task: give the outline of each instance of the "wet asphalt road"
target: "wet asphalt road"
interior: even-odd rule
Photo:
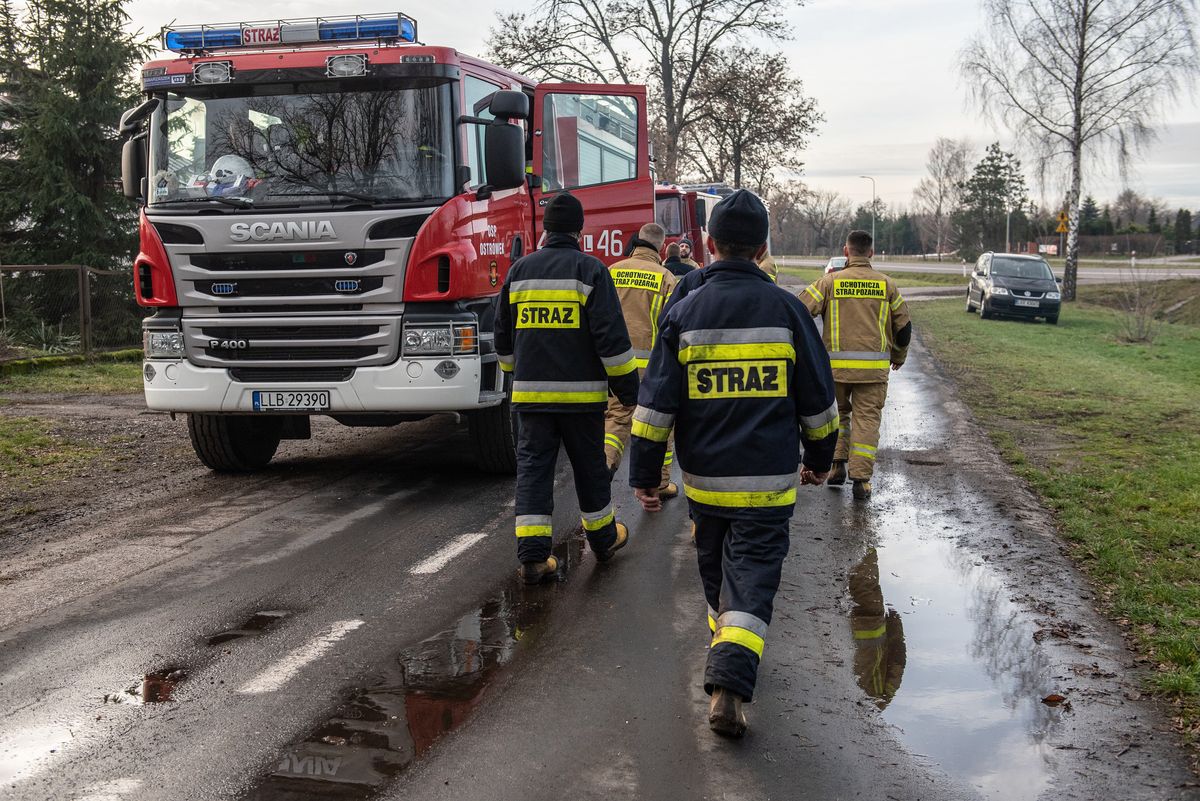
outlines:
[[[579,542],[573,495],[561,472],[555,526],[566,570],[559,583],[527,590],[513,582],[510,482],[473,473],[462,433],[444,419],[377,433],[351,457],[283,457],[283,469],[209,497],[184,496],[157,509],[95,511],[98,526],[133,529],[103,549],[1,588],[6,623],[0,631],[0,796],[16,799],[475,799],[871,799],[1196,798],[1195,782],[1158,709],[1138,696],[1138,666],[1113,629],[1090,611],[1090,590],[1068,566],[1041,510],[1000,464],[918,347],[908,367],[893,379],[874,502],[856,506],[845,491],[804,488],[746,741],[715,740],[704,725],[705,699],[699,688],[707,631],[682,500],[655,517],[638,512],[619,475],[616,498],[635,539],[610,565],[601,567]],[[1052,692],[1068,698],[1056,707],[1040,702]]]

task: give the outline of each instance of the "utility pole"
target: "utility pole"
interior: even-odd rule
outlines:
[[[871,235],[874,243],[876,229],[876,181],[872,176],[861,175],[858,177],[865,179],[870,180],[872,184],[872,201],[871,205],[872,223]]]
[[[1005,253],[1011,253],[1010,223],[1011,219],[1012,208],[1008,207],[1006,211],[1006,242]]]

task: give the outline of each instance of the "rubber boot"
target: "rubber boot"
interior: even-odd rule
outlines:
[[[858,500],[867,500],[871,497],[872,491],[872,486],[868,480],[854,480],[852,490],[854,498]]]
[[[832,469],[825,483],[831,486],[843,486],[847,479],[847,462],[843,460],[834,460]]]
[[[659,497],[664,500],[677,497],[679,493],[679,489],[676,483],[668,481],[665,485],[659,488]]]
[[[522,577],[526,585],[535,585],[557,574],[558,568],[558,562],[556,556],[551,556],[544,562],[538,562],[524,563],[522,566]]]
[[[615,525],[617,533],[617,537],[612,546],[602,551],[595,551],[595,555],[598,562],[604,563],[610,561],[617,550],[619,550],[627,544],[629,537],[629,531],[627,526],[623,523],[618,521]]]
[[[747,723],[743,708],[742,698],[732,691],[716,685],[712,693],[710,703],[709,721],[710,729],[719,735],[732,738],[740,738],[746,733]]]

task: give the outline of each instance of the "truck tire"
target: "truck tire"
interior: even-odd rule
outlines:
[[[510,397],[506,395],[505,400],[497,406],[473,411],[468,414],[468,422],[470,437],[475,451],[476,463],[481,470],[488,473],[512,475],[516,473],[515,432]]]
[[[223,472],[250,472],[266,466],[272,459],[282,438],[284,421],[282,417],[188,413],[189,436],[195,452],[201,462],[214,471]]]

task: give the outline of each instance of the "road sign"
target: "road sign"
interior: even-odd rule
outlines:
[[[1055,231],[1060,234],[1068,232],[1068,228],[1067,224],[1064,220],[1060,220],[1060,222]]]
[[[1065,210],[1059,212],[1057,219],[1060,224],[1065,224],[1068,220],[1068,215]]]

